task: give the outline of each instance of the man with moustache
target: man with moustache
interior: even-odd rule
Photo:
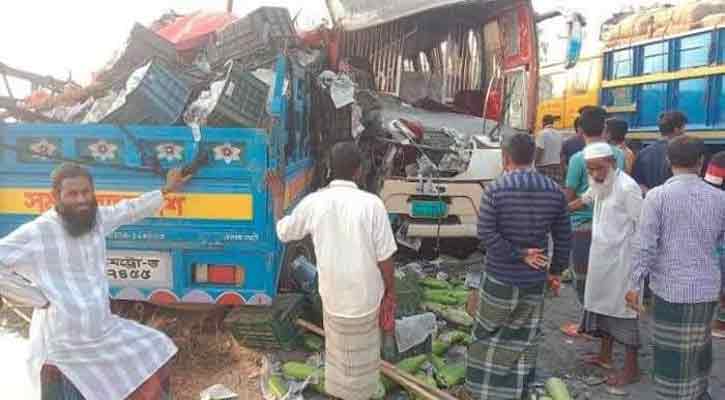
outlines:
[[[610,377],[607,383],[612,386],[620,386],[632,383],[639,379],[638,352],[640,341],[637,313],[628,308],[623,296],[629,291],[631,268],[630,260],[643,200],[640,187],[631,177],[617,168],[612,148],[609,144],[599,142],[587,146],[584,150],[590,188],[577,201],[570,203],[570,209],[579,209],[585,204],[593,204],[592,238],[584,304],[585,311],[582,326],[583,332],[601,338],[600,354],[592,357],[588,362],[607,369],[612,368],[613,345],[615,341],[624,345],[626,349],[625,366],[621,372]],[[599,284],[606,281],[606,285]]]
[[[30,329],[31,343],[30,367],[35,379],[40,381],[42,400],[130,400],[171,399],[169,363],[178,350],[171,340],[160,332],[114,315],[110,312],[109,287],[106,275],[106,237],[122,225],[133,223],[156,214],[162,207],[165,194],[179,190],[187,180],[178,169],[169,171],[164,188],[109,207],[97,207],[93,179],[88,170],[76,164],[64,163],[52,173],[52,193],[56,206],[0,240],[0,279],[13,273],[21,275],[38,286],[50,303],[46,309],[35,309]]]

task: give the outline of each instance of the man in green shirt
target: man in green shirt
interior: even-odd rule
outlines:
[[[578,301],[583,305],[591,241],[591,235],[593,212],[591,205],[570,213],[573,234],[572,241],[572,261],[574,269]],[[564,188],[565,193],[569,202],[576,200],[587,190],[589,186],[587,169],[583,151],[579,151],[570,158]],[[600,107],[588,107],[581,111],[580,125],[583,132],[586,145],[599,142],[605,142],[604,133],[606,117],[606,111]],[[615,146],[611,146],[618,169],[623,170],[625,166],[625,158],[623,152]],[[562,327],[562,331],[569,336],[578,336],[579,324],[569,323]]]

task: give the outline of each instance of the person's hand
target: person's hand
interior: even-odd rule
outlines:
[[[524,249],[524,261],[527,265],[533,269],[541,271],[545,269],[549,261],[548,257],[544,253],[544,249],[539,249],[534,248],[530,249]]]
[[[549,274],[547,280],[548,285],[549,287],[552,291],[555,297],[560,297],[561,277],[559,276]]]
[[[395,294],[390,292],[386,292],[382,300],[381,305],[379,316],[379,326],[382,331],[387,333],[394,332],[395,328],[395,319],[396,303]]]
[[[470,289],[467,300],[466,311],[471,318],[475,318],[477,311],[479,307],[480,298],[479,289]]]
[[[639,300],[639,294],[637,291],[631,290],[630,289],[625,296],[626,306],[636,312],[638,313],[642,312]]]
[[[166,183],[162,190],[163,193],[173,193],[179,191],[192,177],[192,175],[183,175],[181,168],[173,168],[168,171],[166,178]]]

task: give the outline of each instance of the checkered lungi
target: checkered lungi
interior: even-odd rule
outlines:
[[[535,377],[538,346],[542,336],[541,325],[543,317],[545,285],[541,283],[527,288],[519,288],[505,284],[486,274],[480,287],[480,300],[473,331],[474,340],[467,352],[466,389],[471,398],[477,400],[502,400],[521,399],[527,392]]]
[[[654,383],[658,400],[710,400],[708,389],[713,360],[713,351],[711,331],[711,325],[718,303],[678,304],[670,303],[654,294],[654,331],[653,335],[654,353]]]
[[[575,287],[577,294],[577,298],[582,306],[584,303],[584,298],[586,287],[586,278],[588,270],[589,259],[592,237],[592,224],[589,222],[573,227],[572,244],[572,259],[575,283]]]
[[[555,181],[558,185],[563,186],[563,173],[561,165],[557,164],[550,165],[542,166],[537,166],[536,169],[538,172],[546,176]]]
[[[641,345],[639,329],[638,319],[628,319],[609,316],[585,310],[581,327],[581,331],[590,335],[597,337],[605,335],[611,337],[616,341],[630,348],[638,349]]]
[[[41,370],[41,400],[86,400],[80,392],[70,380],[56,367],[50,364],[45,364]],[[171,391],[170,377],[171,367],[170,369],[171,360],[150,377],[138,388],[125,399],[128,400],[172,400],[173,398]]]
[[[375,393],[378,385],[381,362],[381,333],[379,327],[379,309],[367,316],[356,318],[346,318],[333,316],[324,311],[325,347],[325,391],[331,396],[345,400],[369,400]]]

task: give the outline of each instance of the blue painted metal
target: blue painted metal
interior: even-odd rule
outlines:
[[[676,110],[684,112],[689,118],[688,130],[706,134],[710,132],[718,132],[717,136],[706,138],[706,143],[712,145],[725,144],[724,132],[725,128],[725,75],[713,75],[711,76],[642,84],[612,89],[602,89],[600,101],[603,106],[623,106],[631,99],[637,110],[613,115],[630,123],[630,132],[658,132],[657,121],[660,114],[665,111]],[[632,70],[635,76],[653,75],[670,71],[681,71],[708,65],[725,64],[725,28],[714,28],[709,31],[675,37],[657,42],[648,42],[644,44],[635,44],[630,48],[634,58],[630,63],[622,60],[626,59],[627,49],[619,49],[603,53],[603,78],[610,80],[623,76],[622,71]],[[623,96],[626,90],[631,90],[630,94]]]
[[[296,125],[292,131],[286,112],[288,100],[280,86],[288,72],[285,57],[280,57],[278,64],[280,78],[271,101],[275,122],[270,132],[259,129],[237,128],[203,128],[201,141],[195,141],[190,128],[163,126],[124,126],[133,138],[115,125],[100,125],[0,124],[0,141],[4,146],[0,153],[0,188],[33,188],[42,190],[50,187],[50,173],[57,163],[28,155],[23,158],[13,147],[26,148],[30,143],[44,140],[58,147],[56,155],[69,159],[93,159],[91,169],[97,189],[118,192],[143,192],[157,189],[162,186],[165,178],[151,172],[123,169],[123,167],[143,167],[141,153],[150,153],[159,158],[163,168],[181,166],[190,162],[198,151],[210,151],[210,163],[202,167],[185,188],[185,193],[234,194],[248,194],[252,196],[253,218],[247,221],[218,219],[208,220],[149,218],[135,225],[123,226],[107,238],[108,248],[120,250],[150,250],[170,253],[173,262],[172,287],[136,287],[146,299],[159,290],[166,290],[182,301],[187,295],[203,293],[212,301],[218,301],[222,293],[236,293],[249,303],[268,304],[276,295],[284,249],[276,236],[271,194],[267,189],[265,177],[269,171],[285,164],[285,181],[290,182],[309,172],[314,165],[309,149],[294,149],[295,158],[284,157],[287,135],[307,136],[307,125]],[[195,263],[244,265],[246,282],[240,287],[194,283],[193,268]],[[6,235],[21,224],[31,220],[34,215],[0,214],[0,235]],[[293,108],[301,113],[307,113],[307,84],[302,81],[293,90]],[[111,159],[89,154],[88,146],[101,141],[117,147],[116,157]],[[232,146],[241,149],[240,160],[223,159],[213,150],[220,146]],[[178,157],[166,157],[163,152],[169,146],[179,148]],[[312,188],[306,186],[294,196],[294,203]],[[125,287],[111,287],[112,296],[118,296]],[[299,146],[309,146],[308,142],[298,141]]]

